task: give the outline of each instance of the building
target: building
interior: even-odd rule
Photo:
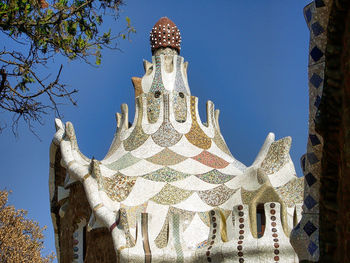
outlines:
[[[150,35],[152,62],[144,61],[145,74],[142,78],[132,77],[135,90],[136,112],[134,122],[129,126],[127,105],[122,105],[122,114],[116,113],[117,130],[109,150],[103,160],[89,159],[79,151],[73,126],[69,121],[65,125],[56,118],[56,132],[50,148],[50,197],[52,218],[55,230],[57,254],[60,262],[299,262],[296,252],[305,247],[304,242],[310,242],[309,236],[301,236],[297,229],[305,229],[305,225],[300,225],[304,188],[304,178],[297,178],[289,152],[292,138],[288,137],[276,141],[273,133],[269,133],[254,163],[247,167],[232,156],[220,132],[219,121],[219,112],[211,101],[207,101],[207,121],[201,122],[198,112],[198,98],[191,95],[187,80],[187,62],[180,56],[181,42],[180,30],[170,19],[162,17],[152,29]],[[291,246],[290,235],[294,227],[292,242],[296,249]]]

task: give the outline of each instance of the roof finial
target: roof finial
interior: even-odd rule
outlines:
[[[176,25],[170,19],[166,17],[161,17],[158,21],[154,26],[151,31],[150,34],[150,39],[152,54],[158,49],[160,48],[164,48],[169,47],[176,50],[179,55],[181,49],[180,45],[181,41],[181,37],[180,32]]]

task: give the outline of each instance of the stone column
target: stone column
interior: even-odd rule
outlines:
[[[321,164],[323,144],[323,139],[315,130],[315,123],[317,111],[321,100],[324,81],[325,57],[324,55],[327,41],[326,30],[328,22],[329,10],[329,1],[325,0],[315,0],[304,8],[304,14],[307,25],[310,31],[309,54],[308,74],[309,86],[309,125],[307,149],[307,153],[301,157],[301,165],[305,180],[303,215],[301,220],[293,230],[291,237],[291,242],[298,255],[300,261],[305,260],[314,262],[319,260],[319,194],[320,184]]]

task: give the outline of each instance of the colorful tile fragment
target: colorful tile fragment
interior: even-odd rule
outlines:
[[[220,149],[227,154],[232,157],[232,155],[230,151],[227,146],[227,145],[224,140],[220,134],[217,130],[216,128],[215,130],[215,134],[213,140],[214,142],[218,147]]]
[[[279,187],[275,189],[278,194],[285,203],[289,207],[293,206],[298,203],[302,203],[303,202],[304,184],[304,178],[297,178],[295,179],[290,181],[284,185]]]
[[[184,200],[188,198],[193,192],[194,191],[189,191],[178,188],[169,184],[166,184],[159,193],[150,199],[151,200],[159,204],[168,205],[173,205],[179,203]]]
[[[261,167],[265,172],[267,174],[271,174],[278,171],[279,169],[285,165],[285,164],[289,159],[289,152],[291,145],[291,139],[290,137],[286,137],[272,143],[270,147],[266,156],[261,165]]]
[[[182,135],[176,131],[170,122],[163,122],[163,123],[160,127],[157,132],[152,135],[152,138],[154,142],[160,146],[165,147],[169,147],[174,145],[181,139]]]
[[[106,177],[102,177],[102,188],[106,193],[111,200],[120,202],[121,201],[125,200],[128,196],[134,185],[136,181],[136,178],[124,176],[119,173],[110,178]]]
[[[191,96],[191,111],[192,125],[190,131],[186,134],[185,135],[189,142],[198,147],[204,149],[209,149],[211,145],[211,140],[204,132],[200,127],[198,124],[196,114],[196,109],[195,104],[196,98],[193,96]]]
[[[172,151],[167,148],[165,148],[165,149],[151,157],[147,158],[147,161],[157,164],[162,165],[174,165],[183,161],[187,158],[176,153]]]
[[[136,206],[126,206],[122,204],[121,205],[120,207],[124,209],[127,215],[129,227],[134,228],[136,227],[137,217],[139,215],[142,213],[146,212],[147,206],[147,202],[143,204]]]
[[[159,182],[172,182],[184,179],[187,177],[192,176],[189,174],[187,174],[179,172],[167,167],[165,167],[163,168],[158,170],[154,172],[144,175],[143,178],[146,179]]]
[[[236,191],[231,189],[224,185],[221,185],[213,189],[205,191],[198,191],[198,195],[201,199],[202,201],[211,206],[218,206],[222,204],[228,200]]]
[[[173,92],[173,105],[175,120],[181,123],[185,122],[187,118],[187,107],[186,98],[183,94],[175,92]]]
[[[217,184],[222,184],[227,182],[236,176],[231,175],[227,175],[220,172],[215,169],[213,170],[203,174],[196,175],[198,178],[208,183]]]
[[[181,68],[183,58],[179,56],[177,56],[176,64],[176,68],[175,85],[174,90],[177,92],[181,92],[187,95],[189,95],[186,89],[185,84],[182,77]]]
[[[206,165],[213,168],[220,169],[225,168],[229,163],[223,159],[217,156],[212,154],[207,151],[204,151],[198,155],[194,157],[192,157],[193,159],[198,161],[205,165]]]
[[[131,151],[136,149],[142,145],[147,139],[150,136],[146,134],[140,126],[135,126],[135,128],[127,139],[123,141],[123,145],[126,151]]]
[[[178,214],[172,214],[172,218],[173,228],[172,226],[174,241],[174,245],[177,256],[176,261],[178,263],[184,262],[184,256],[182,248],[182,246],[180,238],[180,215]]]
[[[149,92],[152,93],[156,92],[157,91],[162,92],[165,90],[162,79],[161,68],[161,60],[160,56],[155,56],[155,73],[151,88],[150,88]]]
[[[136,163],[141,160],[139,158],[135,157],[129,153],[127,153],[116,161],[105,165],[107,168],[118,171],[125,168],[130,166]]]
[[[156,122],[157,122],[158,119],[160,114],[160,110],[161,96],[156,95],[153,93],[148,93],[146,94],[147,108],[147,116],[148,122],[152,124]]]

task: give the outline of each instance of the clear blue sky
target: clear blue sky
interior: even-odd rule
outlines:
[[[275,132],[277,139],[291,135],[293,139],[291,153],[298,175],[302,176],[299,162],[300,156],[306,152],[308,112],[308,92],[307,71],[309,32],[303,16],[303,9],[310,1],[281,0],[223,1],[163,1],[125,0],[127,5],[122,7],[120,20],[107,22],[117,33],[125,24],[125,17],[129,16],[137,31],[132,37],[132,41],[119,41],[122,52],[105,50],[103,54],[102,67],[95,68],[78,61],[68,62],[58,57],[46,71],[56,74],[60,64],[64,62],[63,79],[73,89],[78,89],[78,107],[67,105],[61,107],[65,121],[72,121],[75,127],[80,148],[85,155],[99,159],[103,158],[112,140],[116,125],[114,114],[119,111],[121,103],[128,103],[130,112],[129,119],[133,120],[134,112],[134,94],[130,78],[143,75],[142,59],[151,60],[149,41],[149,32],[160,17],[167,16],[172,19],[181,31],[182,39],[182,49],[181,54],[189,64],[188,77],[192,95],[198,96],[202,119],[205,119],[205,102],[210,99],[221,112],[220,119],[221,130],[231,151],[236,158],[248,166],[252,163],[269,131]],[[44,253],[55,250],[53,229],[50,216],[48,186],[49,164],[49,147],[54,131],[54,115],[45,116],[45,126],[38,126],[36,130],[42,141],[33,136],[25,127],[20,127],[20,137],[16,140],[8,128],[0,136],[0,156],[2,171],[0,179],[0,187],[14,190],[9,200],[11,204],[29,211],[29,217],[38,221],[41,226],[47,225]],[[5,113],[0,118],[10,118]]]

